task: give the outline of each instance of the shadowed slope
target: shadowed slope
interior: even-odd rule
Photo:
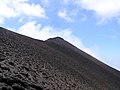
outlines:
[[[38,40],[27,37],[7,30],[3,28],[0,28],[0,90],[120,90],[120,84],[119,71],[117,71],[109,67],[111,69],[106,69],[107,66],[104,63],[104,66],[101,65],[95,62],[99,62],[98,60],[94,61],[95,58],[92,57],[83,52],[67,42],[64,39],[60,38],[48,39],[50,40],[44,41]]]
[[[84,68],[85,70],[85,67],[87,71],[85,72],[89,72],[91,74],[95,75],[92,80],[93,82],[95,77],[98,78],[100,78],[102,81],[102,79],[106,80],[104,79],[108,80],[109,83],[114,82],[114,83],[118,82],[118,86],[120,83],[120,79],[119,80],[116,78],[120,78],[120,73],[120,72],[109,66],[103,63],[90,55],[89,55],[76,47],[71,44],[63,39],[59,37],[55,37],[57,38],[51,38],[46,41],[47,44],[53,48],[63,53],[72,58],[73,58],[74,61],[70,61],[74,63],[74,62],[78,63],[75,65],[79,64],[81,66],[73,66],[79,71],[80,69],[80,73],[81,72],[80,68]],[[116,76],[114,79],[114,75]],[[90,77],[89,74],[88,77]]]
[[[105,69],[114,74],[120,78],[120,72],[109,66],[103,63],[90,55],[79,49],[73,45],[66,41],[60,37],[55,37],[57,38],[51,38],[47,40],[46,39],[47,44],[54,48],[55,49],[57,49],[63,53],[68,55],[74,58],[76,58],[76,57],[79,58],[79,57],[76,56],[79,55],[77,56],[82,56],[88,59],[89,60],[94,62],[98,65]],[[73,54],[74,51],[75,54]],[[63,48],[65,49],[60,49]]]

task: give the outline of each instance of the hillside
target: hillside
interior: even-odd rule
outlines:
[[[0,28],[0,90],[120,90],[120,72],[110,67],[91,56],[79,49],[63,39],[59,37],[51,38],[45,41],[38,40],[25,36],[12,32],[3,28]]]

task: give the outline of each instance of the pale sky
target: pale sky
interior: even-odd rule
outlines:
[[[120,70],[120,54],[119,56],[120,50],[120,0],[0,0],[0,26],[8,29],[18,33],[38,39],[43,40],[54,37],[59,36],[63,38],[79,48],[104,62],[109,65],[119,70]]]

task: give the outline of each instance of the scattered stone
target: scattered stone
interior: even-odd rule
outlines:
[[[9,86],[4,86],[0,89],[3,90],[11,90],[13,89]]]
[[[4,65],[1,65],[0,67],[1,69],[10,71],[10,68]]]
[[[12,62],[9,62],[10,65],[14,66],[16,65]]]
[[[20,86],[20,85],[15,83],[15,84],[12,85],[13,90],[24,90],[26,89],[22,86]]]
[[[2,77],[1,78],[1,82],[7,83],[6,84],[11,86],[12,85],[14,84],[14,80],[12,78]]]
[[[23,86],[23,87],[27,87],[28,85],[26,81],[25,83],[25,81],[20,79],[16,77],[12,77],[12,78],[14,81],[14,82],[19,84]]]
[[[4,61],[5,59],[5,55],[4,55],[0,53],[0,62]]]
[[[30,75],[26,72],[22,72],[21,74],[28,78],[29,76]]]
[[[34,84],[29,84],[29,86],[36,89],[37,90],[43,90],[43,88]]]
[[[0,58],[0,62],[4,61],[5,59],[4,58]]]

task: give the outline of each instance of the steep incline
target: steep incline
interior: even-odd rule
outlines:
[[[9,31],[3,28],[0,28],[0,90],[120,90],[120,78],[118,77],[120,72],[113,69],[112,68],[113,71],[106,70],[103,66],[98,65],[92,58],[92,60],[85,56],[79,53],[80,50],[77,51],[72,48],[76,48],[61,38],[50,39],[46,41],[37,40]],[[56,39],[58,40],[56,44]],[[70,47],[68,46],[66,45],[70,45]]]
[[[103,63],[95,58],[91,56],[79,49],[63,39],[59,37],[55,37],[57,38],[51,38],[47,40],[46,41],[47,44],[56,50],[60,51],[62,53],[67,55],[67,56],[72,58],[74,60],[70,62],[75,63],[76,61],[76,64],[72,66],[77,70],[77,71],[82,73],[82,74],[88,78],[92,79],[90,80],[93,81],[97,78],[98,80],[102,80],[102,81],[106,80],[107,84],[108,82],[110,86],[114,86],[110,83],[113,83],[114,81],[115,85],[119,86],[120,82],[120,79],[117,78],[120,78],[120,72]],[[82,70],[84,71],[86,72],[82,72]],[[96,79],[95,82],[96,84]],[[87,71],[87,75],[86,73]],[[118,85],[117,83],[118,81]]]
[[[116,75],[120,78],[120,72],[109,66],[103,63],[90,55],[79,49],[73,45],[66,41],[60,37],[55,37],[57,38],[51,38],[47,40],[46,40],[48,45],[49,45],[54,48],[57,49],[57,47],[55,45],[59,46],[60,47],[68,49],[67,50],[67,51],[64,49],[62,49],[58,48],[58,50],[65,53],[66,54],[70,56],[74,57],[76,57],[74,56],[79,54],[80,57],[80,55],[84,57],[85,57],[90,60],[94,62],[98,65],[102,67],[104,67],[104,69],[105,69],[112,73]],[[78,53],[74,55],[69,52],[71,52]]]

